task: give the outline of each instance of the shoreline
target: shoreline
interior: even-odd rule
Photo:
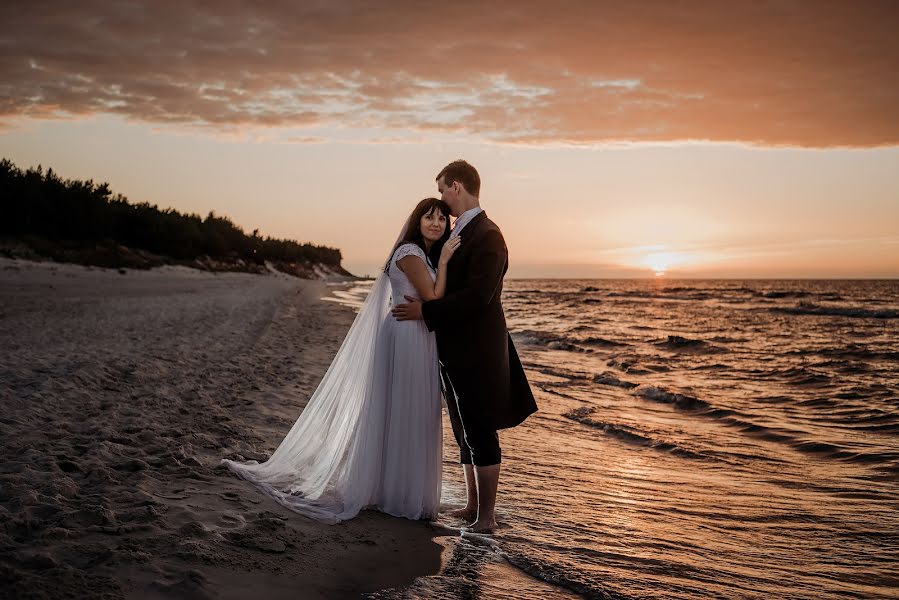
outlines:
[[[0,262],[0,345],[3,349],[1,390],[10,405],[0,421],[3,467],[0,476],[0,570],[3,594],[52,598],[64,595],[110,598],[240,598],[258,594],[269,598],[346,597],[403,587],[440,571],[443,547],[434,540],[441,533],[429,525],[367,511],[354,520],[325,526],[285,509],[218,464],[222,457],[265,458],[284,436],[330,363],[354,316],[351,308],[319,300],[327,291],[326,283],[282,274],[209,273],[185,267],[127,270],[2,258]]]

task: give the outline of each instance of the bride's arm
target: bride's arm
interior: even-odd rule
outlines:
[[[437,296],[437,284],[431,279],[431,275],[423,260],[413,254],[411,254],[396,261],[396,265],[409,279],[423,302],[443,297],[443,294]],[[440,281],[439,274],[436,281]]]
[[[409,255],[398,260],[396,264],[399,269],[403,271],[416,290],[423,301],[441,298],[445,289],[445,274],[443,275],[444,283],[440,291],[440,295],[436,295],[441,276],[438,272],[438,277],[436,282],[432,280],[430,275],[424,262],[421,258],[415,255]]]
[[[400,270],[404,272],[419,294],[423,302],[444,297],[446,287],[446,267],[450,258],[458,247],[461,241],[458,236],[447,241],[442,249],[438,265],[436,281],[432,281],[425,264],[418,255],[409,255],[399,259],[396,263]]]

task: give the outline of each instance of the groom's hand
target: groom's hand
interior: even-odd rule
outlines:
[[[394,317],[399,321],[410,320],[422,320],[421,302],[414,298],[407,295],[404,298],[409,302],[402,304],[396,305],[391,312]]]

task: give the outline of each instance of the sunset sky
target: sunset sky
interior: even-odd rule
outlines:
[[[436,194],[435,175],[448,161],[465,157],[482,175],[481,204],[506,235],[512,277],[791,277],[899,277],[899,3],[891,0],[552,2],[159,2],[124,2],[6,2],[0,36],[0,154],[23,168],[41,163],[65,177],[109,182],[116,193],[182,211],[227,215],[246,230],[338,247],[350,272],[369,275],[383,262],[402,222],[419,199]]]

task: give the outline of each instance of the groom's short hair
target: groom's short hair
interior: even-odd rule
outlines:
[[[466,190],[471,196],[479,197],[480,182],[480,178],[476,169],[465,160],[457,160],[450,163],[439,172],[434,180],[439,180],[442,176],[446,185],[449,186],[458,181]]]

